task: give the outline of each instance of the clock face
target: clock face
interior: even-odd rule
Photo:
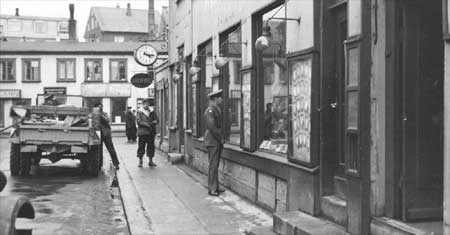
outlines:
[[[156,62],[158,54],[155,48],[149,44],[142,44],[136,49],[134,55],[136,62],[144,66],[148,66],[153,64]]]

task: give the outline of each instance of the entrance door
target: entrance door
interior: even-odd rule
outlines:
[[[444,47],[442,39],[442,1],[409,0],[403,2],[400,7],[399,34],[401,50],[400,74],[401,84],[401,99],[402,141],[402,173],[400,181],[402,188],[402,220],[435,219],[442,218],[443,212],[442,208],[443,204],[443,77]]]

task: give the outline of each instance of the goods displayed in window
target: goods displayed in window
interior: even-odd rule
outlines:
[[[243,124],[243,136],[241,145],[245,147],[250,148],[251,130],[251,73],[245,73],[242,78],[242,102]]]
[[[290,92],[292,103],[292,109],[290,117],[292,122],[292,158],[308,162],[310,161],[310,140],[311,126],[310,122],[311,108],[311,59],[304,59],[306,60],[297,61],[291,64],[290,73]]]

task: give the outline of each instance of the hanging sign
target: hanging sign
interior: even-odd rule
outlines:
[[[132,85],[138,88],[143,88],[147,87],[152,83],[154,75],[154,72],[152,71],[148,73],[138,73],[132,76],[131,80],[130,81]]]

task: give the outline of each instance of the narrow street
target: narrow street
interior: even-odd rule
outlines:
[[[129,233],[121,202],[115,188],[110,188],[113,173],[106,163],[101,174],[96,178],[86,177],[81,174],[78,165],[78,161],[72,160],[63,160],[54,164],[46,160],[42,160],[39,168],[32,169],[32,174],[28,177],[11,177],[9,171],[9,139],[1,137],[0,142],[0,169],[8,176],[8,182],[6,187],[0,194],[4,196],[9,195],[20,195],[28,197],[34,206],[36,216],[33,221],[28,221],[24,224],[17,223],[17,226],[33,228],[33,235],[66,234],[121,234],[125,235]],[[110,162],[107,157],[105,163]]]

